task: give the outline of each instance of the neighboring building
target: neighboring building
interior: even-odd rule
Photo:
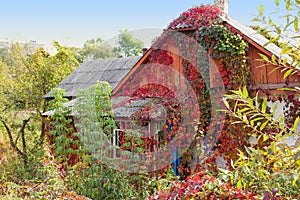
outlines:
[[[5,41],[0,41],[0,49],[4,48],[8,48],[10,45],[10,43]]]
[[[7,48],[9,48],[13,46],[14,45],[20,45],[25,50],[26,54],[30,54],[34,51],[40,48],[44,48],[45,45],[40,43],[35,42],[37,41],[21,42],[16,42],[4,41],[0,41],[0,49]]]

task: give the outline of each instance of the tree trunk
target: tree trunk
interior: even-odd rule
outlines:
[[[4,126],[8,135],[11,147],[17,152],[18,156],[22,159],[25,169],[29,168],[28,167],[28,159],[26,142],[25,135],[25,128],[27,124],[30,120],[30,116],[28,119],[23,120],[22,126],[15,141],[14,142],[13,136],[11,130],[7,124],[3,119],[0,120]],[[18,139],[21,134],[22,144],[22,152],[20,149],[17,145]]]

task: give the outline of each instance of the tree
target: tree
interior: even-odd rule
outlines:
[[[1,108],[0,120],[8,137],[10,145],[19,156],[23,162],[25,168],[29,167],[29,158],[33,152],[43,145],[44,137],[43,127],[41,125],[41,114],[46,111],[48,107],[48,103],[42,97],[75,69],[79,65],[77,52],[67,47],[62,46],[58,43],[54,41],[54,45],[57,51],[56,55],[51,55],[42,48],[30,53],[26,52],[23,46],[16,44],[12,45],[7,54],[3,54],[4,59],[0,60],[0,89],[1,93],[0,100],[0,110]]]
[[[84,60],[92,60],[109,58],[113,57],[117,57],[116,53],[114,51],[113,47],[112,47],[101,39],[102,38],[97,38],[96,40],[94,39],[89,40],[84,43],[84,47],[80,50],[80,54],[82,55]]]
[[[118,46],[116,49],[116,51],[120,58],[121,57],[139,56],[142,52],[143,45],[144,45],[142,41],[135,38],[133,36],[126,28],[123,32],[122,29],[119,34],[118,45]]]

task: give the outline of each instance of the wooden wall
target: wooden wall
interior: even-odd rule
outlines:
[[[280,69],[273,72],[272,71],[276,66],[269,64],[262,60],[261,56],[258,54],[262,54],[262,52],[252,45],[250,45],[249,48],[248,60],[251,67],[251,88],[254,90],[260,89],[258,88],[265,89],[276,90],[276,89],[289,86],[292,87],[298,84],[299,86],[300,82],[300,74],[296,74],[286,79],[284,79],[284,73]]]

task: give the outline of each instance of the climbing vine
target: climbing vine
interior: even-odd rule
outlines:
[[[198,31],[197,40],[199,41],[200,45],[207,49],[211,50],[211,56],[220,60],[222,66],[219,66],[219,70],[222,76],[224,84],[227,89],[236,89],[243,85],[249,84],[249,66],[247,65],[246,54],[248,50],[248,46],[246,42],[242,38],[239,34],[236,35],[231,33],[225,26],[221,25],[214,25],[209,27],[201,27]]]
[[[53,89],[54,99],[50,101],[50,105],[53,110],[49,117],[51,129],[49,132],[49,143],[51,144],[52,150],[57,161],[64,165],[62,170],[67,169],[69,165],[74,165],[78,160],[78,156],[80,153],[79,147],[80,142],[74,133],[76,131],[73,120],[70,117],[72,110],[71,108],[64,105],[69,99],[63,98],[64,93],[64,89]]]
[[[212,87],[222,81],[226,90],[238,89],[240,87],[249,84],[250,71],[247,62],[248,45],[240,35],[231,32],[227,27],[223,25],[219,17],[220,11],[216,6],[205,6],[201,6],[192,8],[183,13],[168,26],[168,30],[178,30],[180,32],[181,28],[191,28],[183,33],[192,40],[182,41],[180,34],[167,34],[163,36],[155,42],[155,48],[151,53],[149,57],[145,62],[143,69],[136,71],[135,75],[131,76],[121,89],[121,95],[130,96],[132,99],[159,98],[167,111],[167,120],[162,131],[166,134],[164,143],[168,143],[170,139],[176,134],[180,134],[178,128],[182,117],[180,113],[181,106],[174,99],[175,95],[169,90],[159,84],[147,84],[142,87],[143,83],[156,82],[168,84],[173,81],[172,76],[174,72],[169,69],[173,67],[175,61],[174,52],[168,51],[169,47],[174,47],[179,49],[180,61],[184,71],[180,72],[191,87],[198,101],[200,117],[197,120],[197,129],[195,133],[195,142],[190,146],[186,156],[192,159],[195,146],[202,142],[210,125],[218,128],[220,121],[211,118],[211,103],[209,90],[215,92],[219,92],[218,88]],[[206,159],[205,163],[210,163],[215,162],[217,155],[224,155],[229,160],[235,157],[238,148],[247,142],[246,131],[242,126],[236,126],[232,127],[230,124],[233,120],[229,119],[225,125],[224,129],[213,135],[219,139],[215,145],[206,148],[216,149],[215,155]],[[222,80],[213,80],[214,75],[210,70],[210,62],[217,60],[217,64]],[[158,71],[154,66],[159,64],[163,72]],[[196,41],[200,46],[200,48],[195,47],[192,43]],[[190,115],[195,116],[194,112],[191,108]],[[178,89],[176,83],[172,90]],[[182,95],[190,96],[188,92]],[[144,109],[145,114],[150,109]],[[155,144],[162,142],[152,141]],[[183,135],[181,140],[185,140]]]

